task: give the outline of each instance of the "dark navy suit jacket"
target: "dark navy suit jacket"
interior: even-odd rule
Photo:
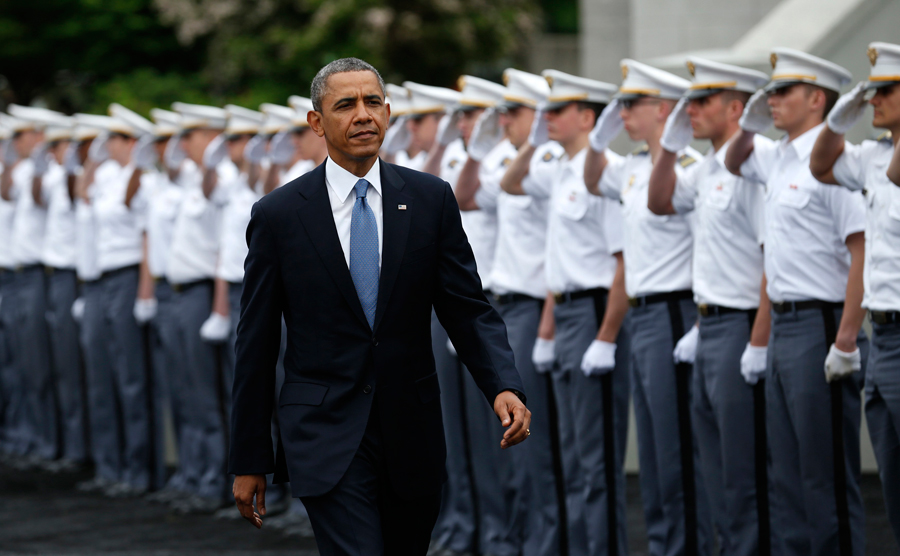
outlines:
[[[343,476],[360,444],[377,394],[374,417],[379,421],[390,484],[399,496],[409,498],[439,489],[444,479],[445,448],[438,378],[431,347],[430,324],[432,307],[490,405],[502,390],[523,390],[502,319],[485,299],[472,252],[461,225],[459,209],[450,186],[443,179],[380,162],[383,199],[383,254],[374,330],[367,323],[340,244],[326,187],[324,164],[264,197],[254,205],[247,233],[248,248],[237,338],[229,473],[242,475],[276,473],[276,480],[290,480],[294,497],[323,495],[332,489]],[[282,443],[275,457],[270,429],[282,314],[288,328],[284,363],[286,378],[277,401]]]

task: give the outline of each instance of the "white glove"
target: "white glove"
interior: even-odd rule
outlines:
[[[11,139],[7,139],[2,141],[3,157],[3,161],[4,165],[10,167],[17,162],[19,158],[18,153],[15,148],[13,144]]]
[[[63,161],[63,167],[67,174],[75,174],[81,165],[81,163],[78,152],[79,151],[77,142],[71,142],[66,150]]]
[[[660,143],[665,150],[672,153],[676,153],[686,148],[690,143],[693,138],[693,131],[687,110],[690,100],[686,98],[681,98],[667,119],[662,137]]]
[[[868,103],[865,101],[866,89],[866,82],[860,82],[850,91],[840,97],[830,112],[827,118],[827,125],[834,133],[842,135],[848,131],[863,117]]]
[[[767,365],[767,346],[752,346],[749,341],[740,359],[741,369],[741,373],[746,383],[750,385],[754,385],[758,383],[759,379],[764,377]]]
[[[211,140],[204,151],[202,159],[203,166],[207,169],[215,169],[228,155],[228,146],[226,140],[225,133],[218,135]]]
[[[436,137],[440,145],[446,146],[461,136],[461,133],[458,127],[458,123],[461,118],[462,112],[458,111],[454,111],[443,116],[439,124]]]
[[[34,177],[39,177],[44,175],[49,167],[50,160],[49,145],[45,142],[41,142],[40,144],[36,145],[29,158],[33,161]]]
[[[281,131],[271,139],[269,147],[269,156],[272,163],[279,165],[287,165],[291,160],[295,153],[295,149],[292,140],[293,131]]]
[[[830,382],[841,379],[861,369],[861,355],[858,347],[852,352],[848,353],[842,351],[832,344],[825,362],[825,366],[826,382]]]
[[[606,106],[598,118],[593,129],[589,135],[589,142],[592,150],[599,153],[605,151],[609,145],[621,132],[624,128],[624,123],[620,115],[621,105],[618,99],[614,99],[611,103]]]
[[[537,107],[528,140],[529,144],[535,147],[545,144],[549,141],[549,133],[548,122],[546,118],[546,111],[543,103]]]
[[[606,374],[612,371],[615,366],[615,362],[616,344],[594,339],[583,356],[581,364],[581,369],[585,376],[600,375]]]
[[[213,311],[208,319],[204,322],[200,329],[200,335],[203,340],[209,343],[223,343],[228,339],[231,332],[231,321],[230,316],[221,315]]]
[[[187,157],[187,154],[181,146],[181,136],[175,135],[169,139],[169,140],[164,153],[164,164],[169,170],[176,171],[180,169],[181,165]]]
[[[382,150],[388,155],[393,155],[408,148],[412,139],[412,135],[407,127],[408,116],[400,116],[395,120],[394,124],[390,126],[386,133],[382,146]]]
[[[556,360],[555,349],[555,341],[541,338],[537,338],[533,348],[532,359],[535,369],[539,373],[546,373],[552,370]]]
[[[243,151],[244,158],[252,164],[260,164],[266,155],[267,139],[264,135],[259,134],[252,137],[247,143]]]
[[[144,170],[149,170],[153,169],[158,160],[158,156],[155,147],[155,138],[151,135],[145,133],[137,142],[132,152],[132,160],[137,168]]]
[[[109,139],[109,132],[102,132],[93,139],[88,151],[88,158],[97,163],[101,163],[105,161],[109,158],[109,153],[107,148],[107,144]]]
[[[673,351],[673,355],[675,363],[688,363],[693,364],[695,359],[699,334],[699,329],[697,325],[694,325],[677,343]]]
[[[471,137],[467,146],[467,151],[469,158],[479,162],[499,144],[504,139],[504,131],[500,124],[500,113],[492,107],[485,110],[479,117],[474,125]]]
[[[142,299],[138,298],[135,302],[133,313],[135,319],[139,325],[144,325],[155,317],[157,313],[158,302],[156,298]]]
[[[449,337],[446,343],[446,347],[449,353],[454,357],[458,357],[457,351],[456,350],[451,340],[450,341]]]
[[[80,297],[73,302],[71,309],[71,314],[73,318],[76,322],[81,323],[84,315],[85,309],[85,302],[84,298]]]
[[[745,106],[744,111],[739,121],[740,127],[746,131],[754,133],[763,133],[769,129],[773,124],[771,109],[768,104],[768,94],[764,90],[760,90],[753,94]]]

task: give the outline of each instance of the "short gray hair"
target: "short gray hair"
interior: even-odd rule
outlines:
[[[311,87],[311,99],[313,106],[316,111],[321,112],[321,102],[326,93],[327,80],[331,76],[338,73],[369,71],[375,74],[378,80],[383,96],[386,96],[384,80],[378,71],[371,65],[360,59],[351,57],[349,58],[344,58],[333,61],[319,70],[312,82]]]

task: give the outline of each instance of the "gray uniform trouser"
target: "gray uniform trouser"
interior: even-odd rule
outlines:
[[[581,369],[583,355],[597,335],[605,310],[606,292],[593,296],[557,303],[554,312],[556,327],[556,352],[559,368],[552,373],[559,418],[560,440],[567,497],[569,551],[571,555],[626,555],[627,551],[625,500],[624,459],[627,440],[628,412],[630,335],[625,325],[617,338],[616,369],[604,376],[585,376]]]
[[[105,273],[99,281],[102,294],[100,301],[103,320],[103,334],[108,338],[107,345],[121,412],[123,432],[121,480],[137,488],[150,488],[153,465],[155,461],[151,413],[153,405],[148,360],[148,343],[141,328],[135,320],[133,311],[138,285],[138,266],[134,265]]]
[[[84,391],[82,377],[81,352],[78,340],[78,329],[71,312],[72,305],[77,297],[77,278],[74,270],[56,269],[49,274],[47,294],[48,308],[47,316],[49,327],[52,355],[59,403],[62,446],[61,457],[74,461],[84,461],[87,456],[85,431]]]
[[[560,504],[565,504],[565,497],[558,496],[562,487],[561,464],[555,401],[550,374],[540,374],[535,371],[532,361],[532,353],[538,330],[544,300],[525,298],[500,305],[498,309],[506,324],[509,342],[515,356],[516,365],[523,382],[527,399],[527,404],[532,413],[531,429],[532,435],[519,447],[514,448],[512,452],[518,452],[516,460],[526,471],[525,481],[510,487],[527,489],[531,499],[527,505],[513,510],[513,519],[521,521],[520,513],[525,512],[523,556],[554,556],[560,554],[561,535],[563,531],[560,525]]]
[[[0,406],[3,410],[2,421],[2,448],[4,452],[23,456],[28,450],[28,438],[27,421],[25,416],[26,406],[26,387],[23,373],[19,370],[18,335],[21,331],[17,329],[16,291],[18,279],[17,275],[13,270],[1,269],[0,274],[0,335],[0,381],[2,381],[2,389],[3,402]]]
[[[55,459],[58,455],[57,409],[50,351],[49,332],[46,319],[47,306],[46,289],[46,276],[43,266],[33,265],[17,272],[16,290],[17,298],[15,305],[18,344],[16,350],[20,364],[18,368],[24,380],[26,397],[25,413],[29,452],[47,459]]]
[[[83,287],[84,312],[80,327],[80,339],[85,361],[91,453],[97,476],[112,481],[121,481],[123,470],[121,439],[121,417],[115,379],[110,356],[111,350],[109,344],[113,341],[109,334],[103,311],[102,300],[104,293],[99,280],[85,283]]]
[[[824,363],[841,319],[842,309],[808,309],[773,315],[772,332],[769,345],[766,405],[771,461],[770,471],[773,555],[864,555],[864,513],[859,485],[860,457],[861,390],[865,375],[865,370],[829,384],[825,380]],[[857,342],[862,355],[864,370],[869,344],[861,331]]]
[[[754,386],[748,385],[741,375],[740,359],[749,341],[756,310],[729,312],[700,317],[698,348],[695,361],[692,400],[694,429],[700,456],[702,476],[712,509],[713,520],[718,530],[721,553],[731,556],[752,556],[769,553],[765,408],[765,383],[761,382]],[[758,507],[758,493],[763,496]]]
[[[432,312],[431,332],[433,353],[441,391],[442,414],[447,448],[446,470],[448,479],[444,485],[440,513],[432,535],[434,544],[442,548],[460,552],[475,552],[476,514],[474,506],[468,423],[465,410],[462,368],[457,359],[447,350],[448,335]]]
[[[700,475],[699,456],[691,422],[690,387],[692,370],[690,365],[675,365],[672,353],[677,340],[696,322],[696,309],[688,291],[678,299],[678,293],[670,294],[670,301],[662,301],[631,308],[632,342],[632,386],[637,433],[641,491],[649,542],[649,554],[656,556],[673,556],[681,554],[710,554],[712,539],[708,502]]]
[[[887,514],[896,539],[900,545],[900,321],[883,324],[873,324],[873,334],[865,384],[866,400],[865,406],[867,422],[879,468],[879,472],[882,483]]]
[[[210,314],[213,292],[212,279],[173,287],[176,292],[175,301],[178,307],[175,323],[183,359],[185,397],[187,421],[183,427],[182,440],[186,445],[186,459],[181,462],[188,489],[201,496],[218,499],[224,498],[226,479],[226,443],[222,394],[222,346],[216,346],[203,341],[198,331]]]

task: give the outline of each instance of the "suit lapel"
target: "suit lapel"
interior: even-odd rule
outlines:
[[[374,326],[376,331],[383,316],[397,277],[406,247],[412,210],[415,209],[411,198],[403,191],[404,183],[402,179],[390,165],[381,161],[381,173],[383,200],[383,239],[382,262],[377,305]],[[400,210],[399,205],[405,205],[405,210]]]
[[[297,211],[300,221],[328,272],[349,304],[354,313],[364,326],[369,327],[345,259],[335,224],[325,181],[325,163],[310,172],[310,179],[306,180],[299,189],[299,193],[306,200]]]

